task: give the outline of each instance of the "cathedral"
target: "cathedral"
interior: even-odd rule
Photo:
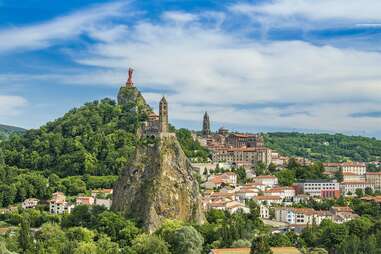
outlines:
[[[211,134],[210,125],[210,121],[209,116],[207,112],[205,112],[203,119],[203,123],[202,134],[203,136],[207,136]]]

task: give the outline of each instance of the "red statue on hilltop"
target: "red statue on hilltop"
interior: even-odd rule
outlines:
[[[128,79],[126,84],[128,87],[132,87],[133,85],[132,79],[133,71],[135,71],[131,68],[129,68],[128,71]]]

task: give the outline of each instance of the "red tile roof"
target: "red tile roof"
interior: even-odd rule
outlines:
[[[264,196],[258,196],[254,198],[257,200],[279,200],[283,199],[279,196],[263,195]]]

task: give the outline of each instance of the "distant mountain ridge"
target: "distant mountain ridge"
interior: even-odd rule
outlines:
[[[265,134],[265,145],[286,156],[298,156],[325,162],[359,161],[368,162],[381,160],[381,141],[375,138],[371,138],[359,136],[349,136],[342,134],[312,134],[293,132],[276,132]]]
[[[0,125],[0,138],[8,137],[10,134],[15,133],[21,133],[26,131],[27,130],[19,127],[12,126],[1,124]]]

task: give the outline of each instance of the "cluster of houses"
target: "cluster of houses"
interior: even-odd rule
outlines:
[[[111,196],[114,190],[110,189],[98,189],[92,191],[90,196],[80,195],[76,197],[75,203],[69,202],[63,192],[56,192],[52,194],[52,198],[48,201],[49,205],[49,212],[52,214],[58,214],[71,213],[72,209],[77,205],[86,205],[90,206],[95,205],[103,206],[110,209],[112,202]],[[21,205],[23,209],[27,209],[36,208],[40,201],[39,199],[33,198],[29,198],[24,200]]]
[[[324,219],[330,219],[337,223],[342,223],[357,217],[349,207],[333,207],[328,211],[318,211],[308,208],[294,208],[292,205],[306,201],[312,198],[316,200],[320,200],[326,198],[338,198],[340,195],[340,184],[335,180],[312,180],[297,183],[290,187],[279,186],[277,177],[270,175],[255,176],[251,182],[242,185],[238,185],[237,176],[234,172],[226,172],[219,174],[210,176],[207,181],[202,185],[205,189],[203,201],[203,206],[205,210],[215,209],[227,211],[233,213],[240,211],[247,213],[251,212],[246,201],[252,200],[258,204],[260,217],[264,219],[270,219],[270,217],[276,221],[285,223],[289,225],[298,225],[319,224]],[[270,209],[274,213],[271,217]]]
[[[325,170],[324,174],[333,177],[338,174],[341,174],[343,180],[340,184],[339,188],[341,193],[345,195],[354,195],[356,192],[356,190],[362,190],[364,193],[366,189],[370,189],[373,191],[381,191],[381,172],[367,172],[367,167],[365,163],[361,162],[345,162],[343,163],[323,163],[324,168]]]
[[[360,216],[354,213],[352,209],[348,207],[338,207],[334,206],[328,211],[318,211],[311,208],[305,208],[283,207],[275,207],[275,220],[277,221],[286,223],[292,226],[305,225],[310,225],[314,224],[318,225],[325,219],[329,219],[339,224],[349,221]]]

